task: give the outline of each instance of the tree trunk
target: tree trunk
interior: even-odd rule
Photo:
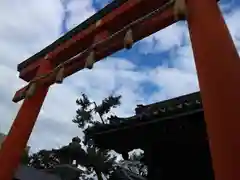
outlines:
[[[95,168],[94,169],[97,176],[98,180],[103,180],[102,173]]]

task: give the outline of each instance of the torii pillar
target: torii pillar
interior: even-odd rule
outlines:
[[[49,85],[39,85],[36,90],[34,96],[28,99],[25,99],[19,111],[5,140],[1,148],[0,155],[0,180],[12,180],[14,173],[18,166],[24,150],[27,144],[27,142],[30,136],[41,108],[44,100],[49,88]],[[45,60],[40,66],[37,75],[41,75],[46,73],[50,71],[51,69],[50,61]]]
[[[196,66],[204,110],[208,133],[210,140],[210,145],[213,162],[213,166],[216,180],[240,180],[240,61],[239,56],[217,3],[216,0],[186,0],[187,18]]]

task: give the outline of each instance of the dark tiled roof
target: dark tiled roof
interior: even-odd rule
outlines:
[[[190,94],[171,99],[164,101],[142,106],[136,108],[136,115],[126,118],[118,118],[118,123],[108,124],[106,125],[100,124],[91,128],[87,131],[87,135],[90,135],[98,133],[115,129],[121,128],[138,125],[140,124],[153,123],[157,120],[158,121],[170,119],[174,118],[176,116],[181,115],[185,115],[196,112],[200,112],[203,111],[202,106],[200,94],[200,92],[197,92]]]
[[[196,142],[201,143],[205,142],[207,137],[206,132],[206,127],[204,119],[204,114],[199,91],[194,93],[171,99],[164,101],[143,106],[138,111],[136,115],[128,118],[123,118],[117,119],[117,122],[111,124],[97,125],[87,130],[85,134],[85,140],[93,139],[96,146],[106,149],[112,149],[120,153],[138,148],[145,148],[153,141],[157,141],[181,144],[182,143]]]
[[[34,169],[36,168],[29,167],[22,165],[20,165],[15,174],[15,179],[22,180],[34,180],[32,179],[37,180],[61,180],[58,176],[44,172],[40,170]]]

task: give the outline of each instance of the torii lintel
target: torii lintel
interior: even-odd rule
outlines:
[[[124,48],[123,40],[127,30],[127,26],[132,29],[134,42],[138,41],[176,22],[177,20],[174,15],[174,7],[172,2],[163,0],[159,1],[154,1],[134,0],[130,1],[122,0],[118,0],[110,4],[75,28],[41,51],[18,65],[18,70],[20,73],[19,77],[28,82],[34,78],[39,67],[44,60],[47,60],[51,62],[53,68],[73,57],[75,60],[65,64],[64,73],[64,77],[69,76],[78,71],[84,68],[85,60],[89,54],[85,50],[91,47],[95,43],[97,43],[94,48],[96,50],[95,55],[95,61],[98,61]],[[24,87],[16,92],[13,98],[14,103],[24,99],[23,93],[27,87]],[[48,76],[47,78],[43,78],[40,83],[44,83],[53,84],[55,81],[54,76]],[[154,14],[149,14],[149,12],[154,12]],[[97,42],[102,41],[101,43]]]

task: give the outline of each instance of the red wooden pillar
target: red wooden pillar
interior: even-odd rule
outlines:
[[[232,39],[222,16],[216,0],[186,0],[187,12],[187,17],[191,40],[195,59],[199,82],[203,103],[205,117],[208,133],[210,140],[211,151],[216,180],[240,180],[240,60]]]
[[[35,123],[48,90],[49,86],[47,85],[43,85],[37,87],[36,91],[33,97],[24,100],[24,101],[8,134],[4,142],[0,151],[0,180],[12,180],[14,175],[15,171],[19,164],[19,162],[24,151],[31,133]],[[45,61],[40,66],[37,75],[45,73],[49,71],[51,67],[49,61]]]

